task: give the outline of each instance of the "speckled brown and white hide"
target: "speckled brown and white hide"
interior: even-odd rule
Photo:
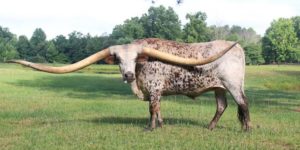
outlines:
[[[236,45],[222,57],[211,63],[199,66],[180,66],[164,62],[151,58],[148,61],[136,64],[135,75],[136,80],[131,83],[133,91],[139,98],[149,101],[150,121],[150,129],[156,128],[156,119],[161,127],[163,122],[160,111],[160,102],[161,96],[167,95],[180,94],[193,98],[197,97],[202,93],[210,90],[214,90],[217,105],[217,109],[214,117],[209,125],[209,129],[213,129],[227,106],[226,91],[230,92],[238,106],[238,113],[239,119],[244,129],[247,130],[250,128],[250,120],[247,101],[244,92],[245,59],[243,50],[240,45]],[[233,42],[225,41],[215,41],[204,43],[197,43],[189,44],[151,38],[134,41],[132,44],[152,48],[186,58],[202,59],[213,55],[217,52],[225,49],[233,44]]]

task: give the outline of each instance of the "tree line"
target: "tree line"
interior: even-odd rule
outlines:
[[[87,34],[85,35],[79,32],[75,31],[66,36],[62,35],[58,35],[53,39],[47,40],[45,32],[40,28],[35,29],[30,39],[24,35],[17,37],[6,28],[0,26],[0,61],[5,62],[6,60],[18,58],[36,62],[61,63],[73,63],[82,59],[100,50],[108,47],[112,45],[123,44],[129,43],[136,39],[148,38],[152,37],[189,43],[198,42],[205,42],[218,39],[223,40],[238,41],[245,50],[246,60],[246,64],[255,64],[286,63],[296,63],[300,62],[300,16],[289,18],[282,18],[273,21],[263,37],[259,35],[251,28],[245,28],[235,25],[231,26],[227,25],[221,26],[214,25],[208,26],[206,22],[207,17],[206,13],[200,11],[196,13],[186,15],[187,23],[183,25],[174,10],[170,7],[158,6],[160,7],[149,7],[148,12],[139,17],[134,17],[126,20],[121,24],[114,27],[112,33],[108,35],[94,36]]]

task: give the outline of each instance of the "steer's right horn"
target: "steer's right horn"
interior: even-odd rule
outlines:
[[[72,72],[79,70],[100,60],[110,55],[110,53],[109,49],[105,49],[103,50],[98,52],[80,61],[73,64],[68,65],[59,67],[55,67],[38,64],[22,60],[13,60],[7,61],[11,63],[16,63],[21,64],[25,66],[30,67],[37,70],[45,72],[52,73],[60,74]]]
[[[185,58],[174,55],[160,51],[150,48],[146,48],[145,46],[142,50],[142,53],[147,55],[151,57],[157,58],[157,59],[165,61],[171,63],[179,65],[193,66],[198,65],[202,65],[210,63],[216,60],[222,56],[235,46],[238,42],[235,42],[235,43],[229,46],[223,50],[217,53],[216,54],[204,59],[197,59]]]

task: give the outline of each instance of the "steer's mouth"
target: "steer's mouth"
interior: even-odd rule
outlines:
[[[125,77],[127,76],[123,77],[124,84],[125,83],[131,83],[136,79],[133,77]]]
[[[128,83],[128,84],[132,83],[135,79],[123,79],[124,83]]]

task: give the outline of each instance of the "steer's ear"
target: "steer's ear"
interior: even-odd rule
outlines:
[[[143,54],[139,54],[136,60],[137,63],[142,63],[148,61],[149,57],[149,56]]]
[[[108,64],[114,64],[115,62],[115,56],[113,55],[111,55],[107,57],[103,60]]]

